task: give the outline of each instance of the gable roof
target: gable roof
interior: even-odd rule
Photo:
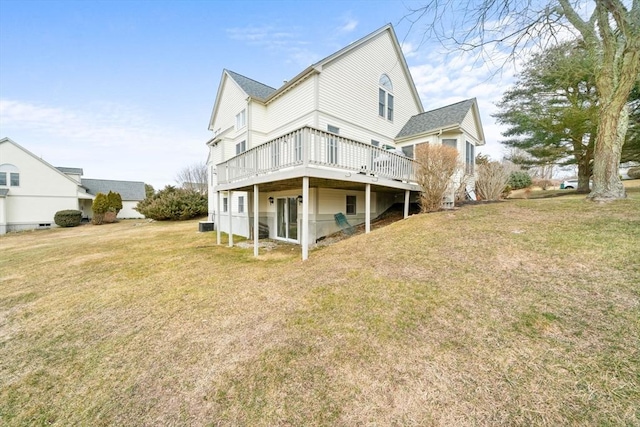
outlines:
[[[395,138],[400,139],[446,128],[460,126],[470,110],[474,107],[478,121],[480,119],[477,109],[477,102],[476,98],[472,98],[459,102],[412,116]],[[484,135],[481,135],[481,139],[484,140]]]
[[[245,93],[253,98],[256,98],[263,101],[266,99],[276,91],[276,89],[264,84],[229,70],[224,70],[241,88]]]
[[[81,168],[61,167],[56,167],[59,171],[64,173],[67,174],[75,174],[82,175],[83,173],[83,169]]]
[[[223,79],[225,74],[229,75],[240,87],[246,94],[252,98],[261,102],[266,103],[270,101],[309,76],[309,75],[321,72],[323,66],[333,61],[373,39],[385,32],[389,32],[390,36],[401,66],[410,85],[414,99],[420,111],[423,111],[423,106],[396,35],[391,23],[386,25],[309,66],[293,78],[285,83],[277,89],[273,88],[269,86],[226,69],[223,70]],[[215,114],[222,85],[222,78],[218,92],[212,115],[212,121]]]
[[[82,186],[85,187],[90,194],[95,195],[100,192],[101,193],[106,194],[110,191],[119,193],[123,201],[145,200],[145,191],[144,182],[128,181],[89,179],[82,178],[81,181]]]
[[[77,181],[76,181],[71,177],[65,173],[63,173],[60,169],[55,167],[44,160],[23,147],[19,144],[7,137],[3,137],[5,138],[0,139],[0,144],[5,143],[9,143],[13,145],[27,154],[40,162],[47,167],[51,169],[76,185],[77,185]]]

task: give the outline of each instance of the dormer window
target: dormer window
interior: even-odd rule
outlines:
[[[394,105],[393,88],[392,83],[390,79],[387,74],[382,74],[379,81],[379,116],[385,118],[390,121],[393,121]]]
[[[246,109],[243,109],[241,112],[236,115],[236,128],[237,130],[242,128],[246,126]]]

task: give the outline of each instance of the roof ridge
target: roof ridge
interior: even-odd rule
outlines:
[[[431,113],[441,109],[448,108],[467,102],[476,100],[475,96],[471,98],[460,101],[450,104],[436,108],[431,110],[425,111],[423,113],[419,113],[418,115],[422,114]]]
[[[267,87],[271,89],[276,90],[277,89],[271,86],[244,75],[231,70],[225,68],[224,70],[229,73],[232,74],[234,74],[243,78]]]

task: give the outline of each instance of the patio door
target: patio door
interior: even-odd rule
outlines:
[[[288,240],[298,241],[298,226],[297,222],[298,216],[297,205],[297,201],[295,197],[277,198],[277,210],[276,214],[277,226],[277,237]]]

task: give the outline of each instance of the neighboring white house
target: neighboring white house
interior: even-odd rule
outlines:
[[[131,203],[144,199],[144,183],[100,180],[82,180],[82,168],[56,168],[8,138],[2,138],[0,142],[0,235],[12,231],[55,227],[54,218],[56,212],[69,209],[82,211],[85,218],[92,218],[91,205],[97,191],[108,193],[109,189],[121,193],[124,208],[126,199],[127,210],[123,209],[117,217],[122,218],[132,217],[141,218],[140,214],[131,210]],[[98,190],[93,194],[84,185],[84,181],[92,181],[112,183],[128,183],[125,187],[117,185],[92,188]],[[117,191],[135,186],[135,198],[128,192]]]
[[[146,196],[144,182],[136,181],[127,181],[109,180],[91,179],[81,178],[81,185],[88,190],[86,191],[94,196],[100,193],[107,194],[111,191],[119,193],[122,199],[123,207],[118,214],[117,218],[124,219],[137,219],[144,218],[144,215],[138,212],[134,209],[140,201],[144,200]],[[92,217],[92,212],[90,204],[87,209],[89,213],[88,217]]]
[[[447,144],[458,148],[462,160],[473,171],[476,147],[485,143],[476,100],[472,99],[425,112],[392,26],[387,25],[309,67],[279,88],[273,88],[228,70],[223,70],[209,126],[214,135],[208,142],[209,200],[209,219],[215,222],[219,239],[220,231],[248,237],[253,235],[256,255],[258,245],[256,229],[269,229],[269,237],[302,244],[303,260],[307,257],[310,243],[339,230],[335,214],[343,214],[351,225],[365,223],[366,230],[370,230],[370,221],[396,203],[404,203],[406,216],[409,202],[419,194],[420,188],[415,182],[413,157],[416,143]]]

